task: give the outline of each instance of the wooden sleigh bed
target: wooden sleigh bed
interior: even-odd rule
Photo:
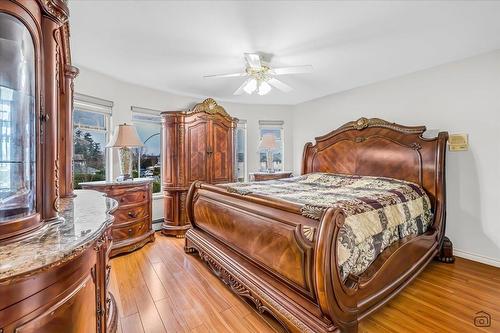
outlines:
[[[407,127],[376,119],[363,118],[346,124],[326,135],[316,138],[316,144],[306,143],[303,154],[302,173],[325,172],[339,174],[388,177],[419,184],[427,194],[432,207],[433,216],[429,228],[422,234],[401,239],[383,250],[363,273],[342,278],[337,263],[337,237],[346,217],[336,208],[327,208],[318,220],[308,218],[292,203],[267,196],[251,195],[246,196],[229,192],[224,187],[197,182],[193,183],[187,197],[186,208],[192,227],[186,234],[186,252],[199,254],[217,276],[237,294],[251,301],[260,312],[266,312],[277,319],[288,332],[357,332],[358,322],[392,298],[421,272],[432,259],[451,260],[451,243],[444,237],[446,213],[445,194],[445,156],[448,134],[442,131],[436,138],[422,138],[425,127]]]

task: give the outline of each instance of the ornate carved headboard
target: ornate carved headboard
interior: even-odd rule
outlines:
[[[303,156],[302,173],[323,172],[389,177],[413,182],[421,185],[427,192],[435,209],[443,208],[444,215],[445,185],[445,163],[446,143],[448,136],[448,132],[440,132],[436,138],[423,138],[422,134],[427,130],[425,126],[408,127],[389,122],[376,118],[361,118],[356,121],[352,121],[329,133],[316,139],[316,144],[309,143],[305,145]]]

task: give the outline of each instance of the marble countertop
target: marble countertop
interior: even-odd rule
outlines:
[[[101,181],[87,182],[83,182],[79,183],[80,185],[95,186],[102,186],[123,185],[129,185],[144,184],[152,182],[155,179],[149,178],[135,178],[131,180],[119,181],[114,180],[108,181]]]
[[[0,246],[0,282],[18,275],[37,270],[66,258],[70,258],[84,250],[96,239],[101,235],[103,230],[113,221],[108,212],[117,208],[117,201],[104,197],[102,193],[91,190],[75,190],[76,198],[61,199],[61,209],[60,218],[49,221],[41,228],[23,239]]]

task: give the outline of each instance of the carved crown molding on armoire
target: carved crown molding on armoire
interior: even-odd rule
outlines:
[[[210,183],[225,183],[235,181],[234,164],[234,141],[237,119],[229,115],[227,111],[212,98],[207,98],[202,102],[195,105],[192,109],[185,111],[162,112],[162,145],[164,152],[162,156],[162,173],[164,197],[164,222],[162,226],[162,233],[171,236],[183,237],[190,226],[185,210],[185,204],[187,192],[192,182],[200,180]]]

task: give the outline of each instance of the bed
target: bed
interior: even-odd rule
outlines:
[[[186,235],[185,252],[197,254],[232,291],[254,304],[258,311],[271,315],[289,332],[357,332],[358,322],[388,301],[417,276],[434,257],[445,262],[452,261],[451,243],[445,236],[445,156],[448,134],[442,131],[434,138],[424,138],[425,126],[407,127],[375,118],[360,118],[316,139],[315,144],[307,143],[304,148],[301,177],[260,183],[215,185],[196,182],[191,185],[186,201],[186,211],[192,226]]]

